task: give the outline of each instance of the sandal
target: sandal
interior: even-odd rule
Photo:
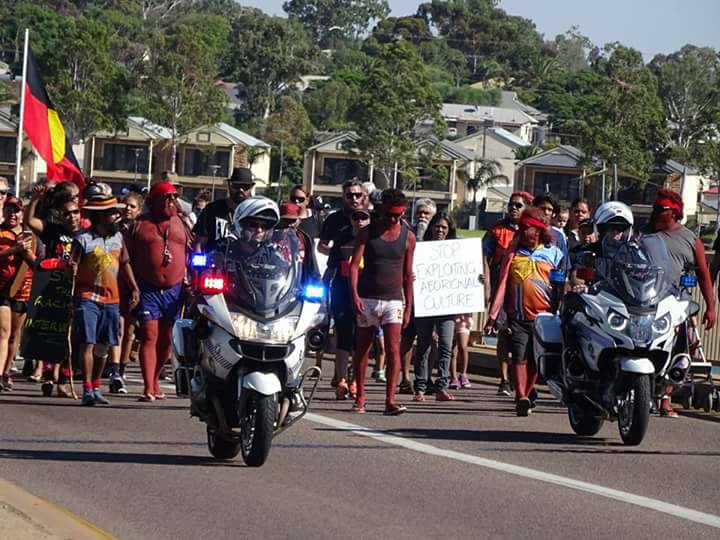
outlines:
[[[154,402],[155,400],[155,396],[151,394],[142,394],[138,399],[139,402]]]
[[[413,395],[414,393],[412,385],[409,380],[406,379],[400,382],[398,393],[401,394],[409,395]]]
[[[335,394],[336,400],[344,400],[348,399],[349,393],[349,388],[347,384],[343,379],[337,383],[335,390]]]
[[[402,414],[407,411],[406,407],[396,404],[393,404],[386,406],[385,410],[383,414],[386,416],[397,416]]]
[[[413,398],[413,401],[416,402],[421,402],[425,401],[425,397],[424,392],[423,392],[417,391],[419,392],[416,392]]]
[[[661,399],[660,414],[661,417],[672,418],[678,418],[679,414],[672,408],[669,398],[665,397]]]
[[[161,392],[155,394],[154,397],[155,400],[163,400],[167,399],[167,397],[165,393],[161,391]]]
[[[454,401],[455,399],[456,398],[445,390],[441,390],[437,392],[436,397],[436,401]]]
[[[366,413],[365,404],[361,402],[356,402],[351,409],[351,412],[359,414],[364,414]]]

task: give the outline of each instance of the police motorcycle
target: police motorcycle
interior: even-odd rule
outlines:
[[[650,413],[668,385],[679,386],[685,379],[690,363],[686,348],[676,346],[678,331],[700,307],[686,295],[682,295],[665,273],[671,265],[664,243],[655,236],[631,238],[632,215],[629,208],[614,207],[611,218],[616,222],[630,221],[623,234],[605,234],[602,243],[602,255],[593,261],[591,256],[585,262],[587,267],[594,268],[599,279],[584,292],[567,294],[560,314],[543,314],[535,320],[534,331],[535,358],[540,372],[552,394],[567,407],[570,426],[579,436],[592,436],[599,432],[606,420],[617,421],[621,440],[627,445],[639,445],[647,432]],[[564,275],[554,275],[556,289],[564,285]],[[612,225],[609,218],[599,224]]]
[[[237,206],[233,219],[233,230],[223,247],[215,252],[194,254],[191,261],[195,274],[193,279],[197,302],[194,318],[176,321],[173,330],[173,357],[177,396],[190,398],[190,414],[206,424],[209,452],[217,459],[232,459],[241,451],[244,462],[250,466],[262,466],[269,455],[273,438],[298,421],[307,411],[320,378],[320,369],[314,366],[301,375],[306,346],[311,350],[319,350],[325,343],[321,328],[326,316],[325,291],[317,273],[313,251],[301,249],[302,233],[293,229],[278,229],[279,213],[277,205],[271,200],[260,196],[248,198]],[[303,389],[304,379],[313,372],[317,377],[306,399]]]

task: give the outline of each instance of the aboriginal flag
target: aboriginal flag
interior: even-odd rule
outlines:
[[[58,181],[73,181],[82,189],[86,183],[67,137],[59,116],[48,95],[38,66],[31,52],[28,50],[24,111],[24,130],[32,144],[38,153],[47,163],[47,179]]]

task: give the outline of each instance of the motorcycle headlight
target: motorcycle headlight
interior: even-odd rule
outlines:
[[[658,334],[664,334],[669,330],[670,326],[670,315],[666,313],[666,315],[659,319],[657,319],[653,322],[652,327],[653,331]]]
[[[651,341],[653,332],[653,321],[650,317],[642,315],[644,316],[633,317],[631,318],[628,335],[634,341],[644,343]]]
[[[231,318],[235,335],[239,340],[254,340],[266,342],[287,343],[292,338],[297,322],[297,317],[286,317],[273,322],[265,323],[254,320],[241,314],[233,313]]]
[[[618,332],[624,331],[628,324],[628,319],[622,315],[614,311],[610,311],[608,319],[608,323],[612,329]]]

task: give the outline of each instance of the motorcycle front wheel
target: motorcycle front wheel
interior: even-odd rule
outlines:
[[[241,436],[241,449],[244,462],[250,467],[258,467],[264,464],[269,454],[273,437],[274,425],[278,411],[278,406],[274,395],[268,396],[251,390],[245,406],[245,411],[240,422]]]
[[[568,417],[571,427],[576,434],[580,436],[593,436],[597,434],[604,424],[604,420],[595,416],[594,411],[589,408],[576,404],[571,404],[568,409]]]
[[[645,436],[649,423],[651,398],[650,385],[650,379],[649,375],[633,374],[624,374],[623,390],[618,396],[618,424],[619,432],[624,444],[629,445],[639,445]]]
[[[207,426],[207,438],[208,448],[212,456],[217,459],[228,460],[235,458],[240,451],[240,442],[225,438],[220,436],[214,428]]]

